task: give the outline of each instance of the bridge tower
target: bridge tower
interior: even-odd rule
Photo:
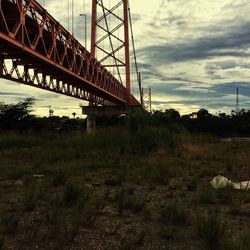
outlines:
[[[126,106],[131,105],[131,89],[130,66],[129,36],[129,5],[128,0],[92,0],[92,11],[91,34],[91,54],[106,68],[126,87]],[[87,111],[87,132],[92,134],[95,130],[95,115],[92,111],[95,110],[94,104],[90,97],[89,106],[89,111]],[[103,113],[112,115],[117,114],[122,112],[123,108],[110,108],[106,107],[105,111],[103,110],[97,114]]]
[[[119,80],[126,87],[126,91],[127,105],[130,105],[131,101],[131,90],[130,83],[131,85],[130,74],[130,62],[129,39],[129,0],[92,0],[92,17],[91,32],[91,54]]]

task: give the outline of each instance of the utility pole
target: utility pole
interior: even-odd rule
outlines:
[[[239,103],[239,88],[236,88],[236,102],[235,111],[236,115],[239,115],[240,110]]]
[[[147,88],[142,88],[142,96],[143,108],[149,112],[151,113],[152,111],[152,101],[151,97],[152,93],[151,91],[151,87]]]
[[[50,105],[49,108],[49,117],[53,117],[54,111],[54,109],[53,111]]]

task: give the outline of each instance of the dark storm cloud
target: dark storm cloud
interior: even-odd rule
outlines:
[[[234,94],[235,96],[236,92],[236,88],[239,88],[239,94],[242,96],[246,97],[250,97],[250,82],[229,82],[231,83],[227,83],[215,85],[210,87],[210,90],[212,90],[216,92],[216,93],[220,93],[224,95]]]
[[[139,55],[145,58],[146,60],[156,64],[167,63],[180,62],[210,58],[223,57],[229,56],[236,57],[249,57],[250,53],[246,52],[246,48],[250,47],[250,22],[248,22],[235,28],[222,35],[208,35],[205,37],[201,37],[196,39],[192,39],[177,43],[157,45],[145,47],[138,51]]]

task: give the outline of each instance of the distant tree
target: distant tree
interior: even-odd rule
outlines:
[[[19,102],[16,104],[8,104],[0,103],[0,126],[3,127],[12,128],[10,127],[15,127],[19,122],[29,118],[31,118],[30,112],[32,111],[31,108],[34,104],[34,98],[27,98],[23,101]]]
[[[76,113],[74,112],[72,113],[74,120],[76,117]]]
[[[202,120],[207,119],[212,117],[212,115],[205,109],[200,109],[197,113],[197,119]]]
[[[31,111],[32,111],[31,108],[32,107],[34,103],[34,99],[32,98],[27,98],[23,101],[19,102],[16,104],[8,104],[0,103],[0,118],[3,120],[9,120],[18,121],[25,118],[29,116]]]
[[[223,119],[227,118],[227,117],[226,113],[222,112],[224,113],[219,113],[218,115],[220,119]]]
[[[174,121],[179,119],[180,117],[180,113],[174,109],[166,109],[164,113],[165,116],[167,120]]]

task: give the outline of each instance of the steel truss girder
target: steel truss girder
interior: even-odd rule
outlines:
[[[66,30],[35,0],[0,0],[0,77],[44,89],[78,98],[85,100],[91,101],[96,104],[114,105],[122,105],[126,104],[126,88]],[[7,70],[6,63],[8,59],[12,59],[12,66],[10,70]],[[47,83],[47,79],[53,79]],[[132,97],[136,105],[137,101]],[[59,85],[54,82],[60,83]]]
[[[60,77],[56,74],[50,73],[45,73],[45,71],[32,68],[30,68],[31,64],[24,64],[12,59],[11,62],[9,60],[0,60],[0,74],[2,78],[24,84],[53,92],[85,100],[93,100],[95,105],[110,105],[110,103],[104,99],[99,97],[100,96],[93,95],[79,84],[78,85],[69,83],[69,81],[65,80],[64,77]],[[6,63],[11,63],[11,67],[8,69]]]

